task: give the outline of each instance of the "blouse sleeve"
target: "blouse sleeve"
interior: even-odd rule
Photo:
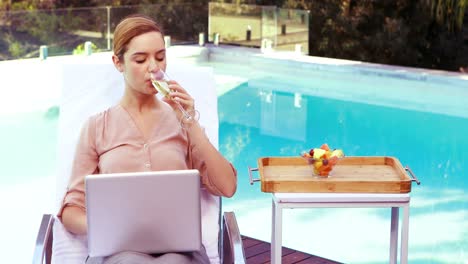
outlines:
[[[98,173],[98,155],[96,149],[96,119],[92,117],[83,126],[77,145],[75,155],[72,166],[72,171],[68,186],[67,187],[67,191],[63,199],[61,207],[57,216],[61,218],[64,208],[68,206],[74,206],[79,207],[85,210],[85,191],[84,180],[86,175]]]
[[[216,175],[211,175],[208,170],[206,162],[200,158],[198,146],[192,142],[189,137],[189,148],[188,152],[189,160],[193,169],[197,169],[200,173],[201,179],[201,185],[209,191],[212,195],[222,196],[223,194],[219,189],[213,182],[211,177],[216,177]],[[229,164],[232,171],[237,178],[237,171],[230,162]],[[205,140],[209,142],[209,138],[204,133]]]

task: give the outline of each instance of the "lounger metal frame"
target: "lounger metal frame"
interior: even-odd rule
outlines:
[[[221,261],[224,264],[242,264],[246,263],[245,253],[243,248],[242,241],[237,222],[234,212],[224,212],[221,219],[220,217],[220,222],[222,221],[222,228],[220,229],[219,250]],[[55,219],[54,215],[44,213],[37,236],[33,258],[33,264],[50,264],[52,259],[53,226]]]

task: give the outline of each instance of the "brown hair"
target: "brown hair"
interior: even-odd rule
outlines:
[[[149,17],[144,15],[139,14],[136,14],[125,17],[123,20],[122,19],[116,27],[114,33],[113,49],[114,53],[119,59],[123,60],[123,56],[127,49],[127,45],[133,38],[142,34],[154,31],[160,33],[164,35],[161,27],[153,20]]]

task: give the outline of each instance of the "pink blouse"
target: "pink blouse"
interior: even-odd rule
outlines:
[[[61,217],[63,210],[66,206],[77,206],[85,209],[85,192],[84,179],[86,175],[102,173],[115,173],[145,171],[173,170],[190,169],[198,169],[200,173],[202,186],[208,189],[212,194],[221,195],[220,191],[212,184],[203,160],[198,159],[197,146],[191,143],[187,134],[181,127],[171,107],[163,103],[161,116],[153,132],[146,141],[130,115],[122,106],[117,105],[91,117],[84,125],[78,142],[70,180],[58,217]]]

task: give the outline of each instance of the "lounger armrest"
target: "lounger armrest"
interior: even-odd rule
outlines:
[[[246,263],[246,260],[241,237],[234,212],[225,212],[223,216],[223,255],[222,253],[223,262],[221,263],[227,264],[236,263],[234,264],[242,263],[242,264]]]
[[[33,264],[43,264],[45,259],[45,263],[51,263],[52,244],[53,234],[52,229],[54,221],[54,217],[49,214],[44,214],[41,222],[36,241],[33,258]]]

